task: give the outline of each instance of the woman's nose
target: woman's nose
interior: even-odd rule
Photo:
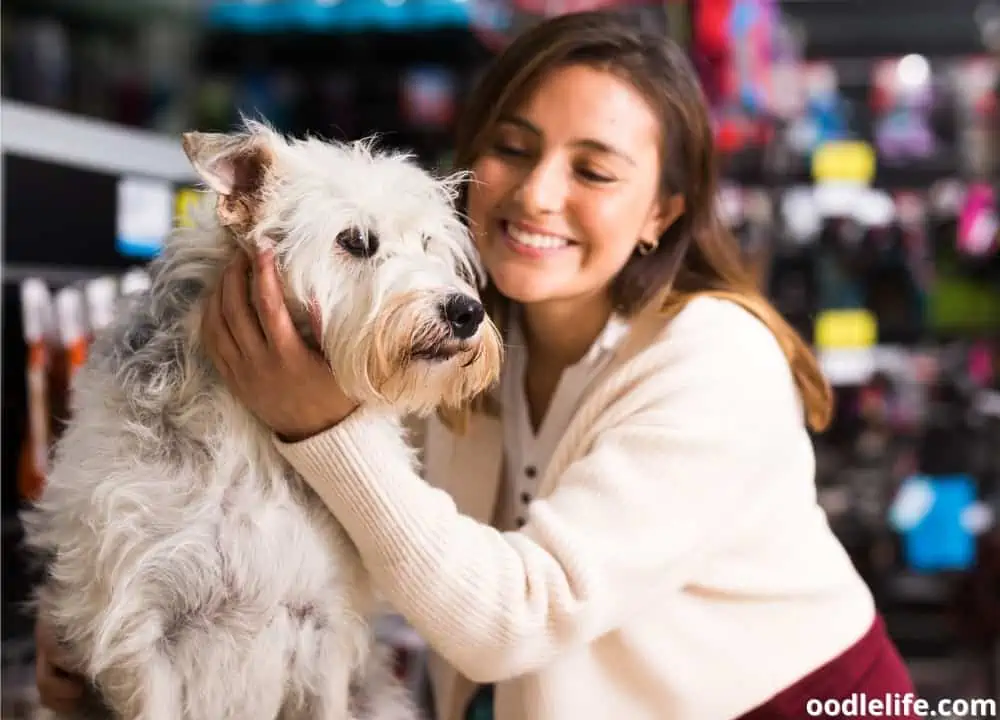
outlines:
[[[535,164],[523,179],[517,190],[517,196],[527,214],[548,214],[560,212],[563,208],[569,189],[569,185],[565,171],[558,162],[550,161],[543,161]]]

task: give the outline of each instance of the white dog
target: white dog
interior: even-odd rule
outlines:
[[[356,550],[326,509],[276,452],[266,429],[227,392],[201,348],[199,329],[204,300],[233,253],[273,243],[291,311],[304,336],[325,354],[347,392],[362,402],[384,404],[400,416],[456,405],[488,388],[497,378],[501,349],[497,330],[484,315],[475,284],[483,279],[465,228],[454,213],[453,202],[460,178],[435,180],[403,156],[376,152],[366,143],[346,145],[284,138],[263,125],[249,123],[241,134],[185,134],[184,149],[211,193],[197,227],[176,231],[153,266],[153,288],[124,305],[118,323],[97,339],[89,362],[75,384],[71,423],[56,450],[54,466],[39,504],[25,516],[28,542],[46,561],[46,579],[38,594],[38,610],[58,635],[104,707],[82,715],[130,720],[342,720],[350,719],[403,720],[416,716],[413,704],[377,658],[370,625],[375,599]],[[322,338],[311,337],[309,303],[318,308]]]

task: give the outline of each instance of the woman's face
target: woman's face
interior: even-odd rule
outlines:
[[[679,201],[660,202],[660,130],[658,117],[636,89],[612,73],[578,65],[552,71],[522,107],[498,123],[484,153],[472,167],[476,180],[469,186],[467,212],[485,267],[502,295],[523,304],[570,300],[604,292],[642,240],[656,241],[661,233],[680,213]]]

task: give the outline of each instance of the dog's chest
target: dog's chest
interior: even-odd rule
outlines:
[[[171,517],[175,526],[153,541],[145,568],[152,574],[175,579],[173,591],[184,598],[184,606],[200,615],[271,616],[275,611],[332,618],[366,602],[365,579],[357,552],[340,526],[300,478],[276,457],[257,452],[254,460],[247,460],[246,445],[236,443],[227,451],[223,447],[196,487],[178,494],[164,518]]]
[[[270,605],[291,604],[313,605],[326,599],[336,601],[335,596],[356,585],[360,563],[355,549],[339,525],[316,497],[290,469],[275,462],[234,477],[221,493],[215,540],[220,562],[220,575],[230,593],[243,594],[250,590]]]

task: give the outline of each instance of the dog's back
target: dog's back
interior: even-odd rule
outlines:
[[[325,509],[276,454],[266,433],[217,381],[211,367],[197,350],[197,332],[192,323],[205,281],[223,254],[209,242],[201,254],[178,238],[160,263],[151,293],[127,301],[116,325],[100,337],[74,388],[73,417],[59,445],[42,500],[25,518],[29,545],[47,557],[47,579],[39,594],[39,610],[62,638],[80,668],[95,682],[106,704],[124,718],[211,720],[234,718],[345,718],[351,675],[359,673],[369,647],[367,579],[353,547]]]

